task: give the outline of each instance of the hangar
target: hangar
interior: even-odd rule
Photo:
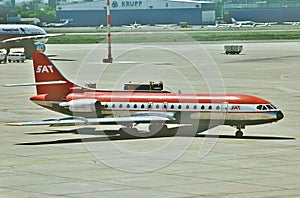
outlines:
[[[247,4],[248,3],[242,4],[224,4],[225,16],[226,21],[230,21],[230,18],[234,18],[238,20],[252,20],[258,22],[269,22],[276,21],[282,23],[285,21],[300,21],[300,3],[295,1],[296,2],[291,2],[269,3],[263,2]]]
[[[206,3],[190,2],[175,2],[168,0],[111,0],[111,24],[114,26],[118,26],[133,23],[136,21],[142,24],[148,24],[153,25],[159,23],[175,23],[186,22],[191,25],[202,24],[215,24],[215,4],[210,2]],[[71,22],[70,26],[98,26],[101,24],[106,24],[106,0],[99,0],[90,2],[61,4],[57,6],[57,21],[60,22],[67,20]]]

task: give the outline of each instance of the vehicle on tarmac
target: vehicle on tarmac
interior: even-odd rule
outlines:
[[[0,53],[0,64],[5,62],[5,54],[1,52]]]
[[[77,125],[120,124],[126,127],[119,130],[120,135],[125,134],[130,134],[139,137],[140,133],[135,126],[142,123],[149,123],[149,134],[158,134],[168,130],[167,124],[187,125],[191,126],[195,134],[187,134],[193,135],[221,125],[229,125],[237,128],[236,137],[243,137],[242,129],[247,125],[256,125],[276,122],[283,119],[284,115],[281,110],[276,107],[270,102],[262,98],[250,95],[240,94],[179,94],[161,90],[157,91],[141,90],[123,90],[119,91],[94,89],[78,85],[65,78],[58,69],[43,53],[35,52],[33,55],[33,63],[35,79],[35,83],[12,84],[7,86],[27,86],[31,85],[36,86],[37,95],[31,97],[30,100],[38,105],[51,110],[72,116],[68,118],[29,122],[15,123],[7,124],[13,126],[47,125],[54,126]]]
[[[7,57],[7,61],[10,62],[24,62],[26,59],[26,57],[24,53],[22,52],[10,52]]]

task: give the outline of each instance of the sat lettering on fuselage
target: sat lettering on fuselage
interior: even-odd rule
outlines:
[[[141,1],[122,1],[122,5],[121,3],[122,7],[140,7],[141,6],[143,2]]]

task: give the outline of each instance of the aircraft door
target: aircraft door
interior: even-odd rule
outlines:
[[[225,116],[228,112],[228,102],[223,102],[221,106],[221,111]]]

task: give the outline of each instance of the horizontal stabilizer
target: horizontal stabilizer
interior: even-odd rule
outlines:
[[[2,86],[8,87],[12,87],[25,86],[30,86],[45,85],[53,85],[64,84],[68,83],[65,81],[49,81],[45,82],[41,82],[33,83],[28,83],[12,84],[6,84]]]

